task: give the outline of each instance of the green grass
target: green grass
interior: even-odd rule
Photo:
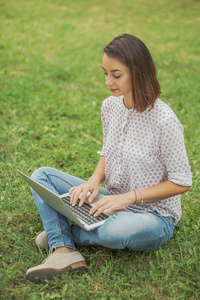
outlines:
[[[199,275],[199,223],[200,205],[199,188],[200,110],[199,84],[200,42],[199,38],[200,26],[200,2],[196,0],[140,0],[132,1],[80,0],[72,1],[0,0],[0,93],[1,101],[0,112],[1,136],[0,187],[0,209],[1,213],[0,226],[0,299],[168,299],[200,299]],[[69,274],[36,284],[27,281],[25,274],[27,268],[40,263],[48,254],[36,251],[33,242],[34,237],[42,228],[42,224],[33,201],[29,188],[16,172],[17,168],[30,175],[38,167],[47,165],[86,179],[91,175],[98,160],[97,151],[101,149],[102,134],[100,112],[102,102],[110,93],[104,85],[104,78],[101,68],[102,48],[115,36],[124,32],[136,35],[147,44],[157,65],[162,91],[161,99],[170,105],[177,115],[185,129],[185,141],[189,159],[193,174],[193,185],[189,192],[182,196],[182,204],[183,216],[176,228],[173,239],[160,250],[143,253],[133,253],[127,250],[112,250],[99,247],[88,247],[79,249],[87,259],[89,271],[81,275]]]

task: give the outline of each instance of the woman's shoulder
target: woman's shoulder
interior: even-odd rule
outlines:
[[[103,111],[107,110],[105,111],[110,111],[114,109],[116,107],[120,105],[121,105],[123,97],[122,99],[121,95],[120,97],[118,97],[111,96],[107,98],[103,101],[102,105],[102,109]]]
[[[115,102],[115,104],[120,103],[122,102],[123,98],[122,96],[117,97],[111,96],[107,97],[109,98],[104,99],[103,104],[106,105],[113,105]]]
[[[152,113],[155,114],[160,122],[164,122],[169,119],[174,119],[178,120],[178,119],[176,115],[169,105],[162,101],[163,100],[157,99],[155,103],[153,110],[152,108]]]
[[[159,99],[157,99],[155,103],[154,108],[151,110],[153,115],[152,114],[155,123],[156,123],[158,127],[163,128],[173,127],[175,131],[175,128],[179,130],[183,131],[183,127],[178,118],[174,112],[170,107],[170,106],[161,100]]]

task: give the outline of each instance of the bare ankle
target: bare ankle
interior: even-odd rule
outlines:
[[[73,249],[68,247],[59,247],[55,249],[55,252],[58,253],[69,253],[77,251]]]

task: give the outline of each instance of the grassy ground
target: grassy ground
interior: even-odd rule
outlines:
[[[143,0],[129,1],[117,0],[113,1],[99,0],[90,1],[48,0],[39,1],[33,0],[0,0],[0,90],[1,104],[0,108],[1,140],[0,183],[1,187],[0,198],[0,258],[1,262],[0,277],[0,299],[189,299],[196,299],[200,298],[199,275],[199,184],[200,114],[199,79],[200,45],[199,37],[200,25],[200,2],[196,0]],[[89,271],[81,275],[66,275],[36,284],[27,281],[25,275],[26,269],[37,264],[46,257],[46,253],[38,253],[33,244],[34,235],[43,228],[28,186],[16,172],[17,168],[30,175],[38,167],[46,165],[57,168],[86,179],[91,175],[98,159],[96,152],[101,149],[102,132],[101,128],[100,111],[102,100],[110,94],[105,86],[101,66],[102,48],[115,36],[125,32],[136,35],[146,43],[152,54],[159,70],[159,78],[163,92],[161,99],[170,105],[184,126],[186,146],[193,174],[193,185],[190,192],[182,196],[183,216],[176,228],[174,238],[165,246],[156,252],[138,253],[94,247],[80,249],[89,264]]]

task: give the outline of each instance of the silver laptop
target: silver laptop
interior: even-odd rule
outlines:
[[[90,194],[87,195],[86,200],[82,206],[78,208],[78,203],[73,207],[70,203],[70,197],[68,193],[60,195],[57,195],[51,191],[35,181],[23,173],[21,171],[17,170],[21,175],[38,195],[50,206],[59,212],[78,225],[88,231],[92,230],[98,227],[104,223],[109,216],[109,215],[113,215],[116,211],[110,214],[101,213],[98,217],[94,217],[93,215],[89,215],[89,211],[94,204],[102,198],[105,196],[99,193],[92,203],[93,204],[88,204],[87,200]],[[125,209],[126,212],[129,209]]]

